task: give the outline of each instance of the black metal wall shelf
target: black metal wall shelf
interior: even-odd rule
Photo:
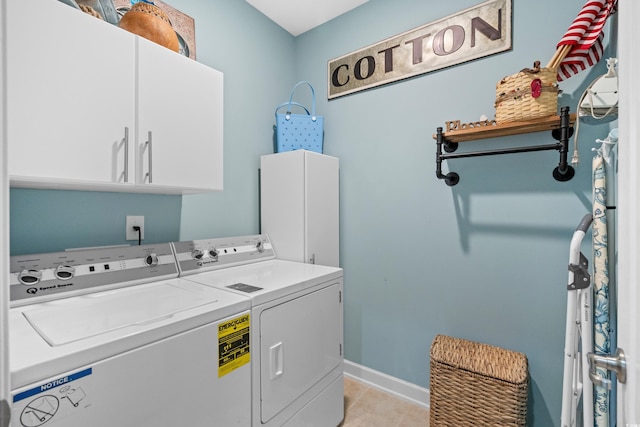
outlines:
[[[558,166],[553,170],[553,177],[559,181],[567,181],[573,178],[575,171],[567,162],[568,142],[573,133],[573,124],[576,119],[575,114],[569,114],[569,107],[563,107],[559,116],[554,116],[536,120],[508,123],[500,125],[491,125],[452,131],[444,133],[442,127],[437,127],[437,133],[433,135],[437,145],[436,162],[436,175],[438,179],[443,179],[448,186],[455,186],[461,179],[456,172],[442,173],[442,161],[449,159],[529,152],[538,151],[555,150],[559,151],[560,158]],[[559,142],[552,144],[519,147],[482,151],[455,153],[458,147],[458,143],[483,139],[543,131],[552,130],[552,137]]]

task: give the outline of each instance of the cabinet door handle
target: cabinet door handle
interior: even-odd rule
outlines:
[[[148,153],[148,173],[147,171],[148,182],[150,185],[153,181],[152,162],[153,157],[152,154],[152,132],[148,130],[148,139],[146,142]]]
[[[129,128],[125,126],[124,131],[124,137],[123,141],[124,149],[124,173],[123,171],[124,182],[127,183],[129,182]]]

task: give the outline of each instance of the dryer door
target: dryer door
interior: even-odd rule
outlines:
[[[265,310],[260,314],[261,396],[261,422],[266,423],[283,410],[300,396],[328,374],[336,369],[341,369],[343,357],[341,353],[343,332],[342,323],[341,285],[338,283]]]

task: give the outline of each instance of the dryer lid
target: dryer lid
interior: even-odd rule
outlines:
[[[154,284],[151,290],[148,286],[139,286],[76,297],[45,304],[23,311],[23,315],[43,339],[51,346],[59,346],[116,330],[131,327],[140,327],[169,319],[177,313],[207,304],[215,303],[217,299],[211,294],[194,292],[167,282]]]

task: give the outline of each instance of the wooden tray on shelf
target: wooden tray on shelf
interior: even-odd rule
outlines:
[[[449,142],[454,142],[454,143],[499,137],[557,129],[561,128],[561,120],[560,116],[556,115],[545,118],[526,121],[511,122],[507,123],[475,127],[445,132],[443,133],[443,137]],[[570,127],[576,122],[576,114],[569,114]],[[433,133],[433,138],[437,140],[437,135]]]

